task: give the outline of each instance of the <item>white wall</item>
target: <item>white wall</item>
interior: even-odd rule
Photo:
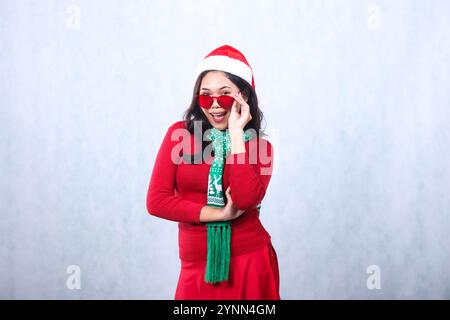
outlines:
[[[450,244],[448,240],[450,201],[450,111],[450,2],[401,0],[291,1],[26,1],[0,0],[0,197],[0,298],[119,298],[172,299],[179,271],[176,224],[147,215],[145,197],[156,152],[168,126],[180,118],[189,103],[195,66],[211,49],[227,43],[243,51],[254,68],[256,87],[278,154],[278,169],[272,180],[262,207],[262,222],[271,234],[280,264],[282,298],[450,298]],[[369,290],[366,285],[368,265],[378,265],[381,271],[381,290]],[[68,265],[81,267],[81,290],[69,290],[66,286]]]

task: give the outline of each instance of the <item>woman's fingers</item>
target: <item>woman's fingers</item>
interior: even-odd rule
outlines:
[[[239,114],[237,104],[233,104],[232,108],[231,112],[232,110],[232,114],[237,115],[235,116],[239,116]]]
[[[245,103],[245,102],[239,94],[234,94],[234,98],[238,104],[242,106],[243,102]]]
[[[242,118],[247,119],[247,118],[251,120],[252,118],[250,112],[250,107],[246,101],[243,98],[241,93],[238,93],[234,95],[235,100],[239,103],[240,107],[240,114]]]
[[[227,216],[225,220],[233,220],[241,216],[245,211],[245,210],[238,209],[233,203],[232,201],[231,194],[231,190],[230,186],[226,189],[225,193],[227,200],[226,208]]]
[[[236,212],[235,219],[241,216],[245,211],[246,210],[242,210],[238,209]]]
[[[241,116],[245,118],[252,116],[250,114],[250,109],[248,105],[249,104],[246,104],[241,107]]]
[[[231,194],[230,189],[231,191],[230,187],[228,187],[225,192],[226,198],[227,196],[227,201],[228,203],[232,203]]]

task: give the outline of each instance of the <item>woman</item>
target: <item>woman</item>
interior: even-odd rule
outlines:
[[[271,177],[273,148],[260,131],[262,116],[258,104],[252,70],[243,54],[231,46],[225,45],[214,50],[201,61],[198,67],[191,105],[185,113],[183,121],[176,122],[169,127],[157,155],[151,177],[147,197],[147,210],[151,215],[178,222],[179,255],[182,264],[174,299],[250,299],[279,300],[279,273],[276,253],[272,245],[270,236],[261,223],[259,217],[260,203],[265,195]]]

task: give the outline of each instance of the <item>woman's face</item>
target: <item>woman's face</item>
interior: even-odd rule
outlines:
[[[230,95],[239,93],[239,88],[234,83],[229,80],[223,72],[219,71],[209,71],[203,78],[201,82],[199,94],[202,95],[209,95],[215,97],[222,95]],[[225,130],[228,126],[228,119],[231,113],[231,109],[225,109],[218,104],[217,99],[213,99],[213,105],[209,109],[201,107],[203,112],[213,127],[219,130]],[[234,100],[233,105],[234,106],[238,103]]]

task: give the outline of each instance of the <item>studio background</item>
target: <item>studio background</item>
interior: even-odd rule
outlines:
[[[379,0],[313,1],[52,1],[0,0],[0,214],[0,299],[114,299],[173,299],[179,272],[177,224],[148,215],[145,200],[154,159],[167,128],[180,118],[190,102],[197,63],[211,50],[225,43],[243,51],[254,70],[256,88],[277,155],[277,168],[262,204],[261,219],[271,236],[279,258],[282,299],[352,299],[450,298],[450,194],[450,89],[450,1]],[[80,268],[81,289],[71,289],[67,284],[73,266]],[[371,289],[367,282],[371,265],[379,269],[380,289]]]

